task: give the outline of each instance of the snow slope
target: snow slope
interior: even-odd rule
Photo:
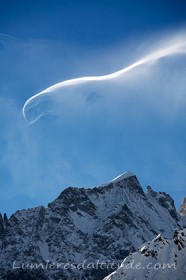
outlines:
[[[137,252],[131,254],[126,258],[124,260],[119,269],[114,272],[110,275],[104,278],[104,280],[136,280],[134,279],[142,280],[146,279],[157,280],[186,280],[186,228],[181,230],[175,230],[173,237],[169,240],[162,237],[160,234],[155,238],[153,240],[142,245]]]

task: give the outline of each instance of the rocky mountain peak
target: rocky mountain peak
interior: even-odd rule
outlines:
[[[126,191],[132,193],[132,192],[142,196],[145,198],[144,192],[136,176],[132,172],[128,171],[118,176],[112,180],[97,187],[89,188],[83,188],[69,187],[62,191],[60,195],[52,202],[48,204],[48,207],[55,209],[60,208],[66,209],[70,208],[70,209],[75,211],[78,209],[85,210],[90,209],[94,210],[94,204],[96,203],[95,198],[96,196],[97,201],[102,200],[108,199],[109,197],[108,193],[113,194],[114,200],[112,196],[113,205],[111,207],[116,204],[121,200],[121,193],[125,193]],[[105,211],[109,211],[106,208]]]

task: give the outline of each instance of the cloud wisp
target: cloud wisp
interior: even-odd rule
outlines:
[[[23,107],[22,112],[25,119],[30,123],[36,122],[39,118],[43,116],[43,113],[41,113],[36,117],[30,121],[27,115],[30,109],[32,109],[43,101],[39,98],[52,93],[56,90],[64,88],[78,85],[91,82],[98,82],[112,80],[118,78],[122,78],[124,74],[133,70],[138,67],[147,65],[156,62],[162,58],[176,55],[181,54],[186,54],[186,33],[169,38],[165,38],[163,42],[154,44],[155,46],[152,51],[145,55],[140,59],[128,66],[118,71],[109,74],[98,76],[88,76],[77,78],[66,80],[53,85],[27,99]]]

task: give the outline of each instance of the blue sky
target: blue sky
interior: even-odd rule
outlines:
[[[1,191],[0,202],[0,211],[10,214],[19,209],[28,208],[42,204],[46,205],[52,200],[67,186],[95,186],[107,181],[128,170],[133,171],[138,177],[144,189],[150,184],[157,191],[169,192],[178,206],[185,195],[186,167],[186,118],[185,114],[186,98],[184,92],[184,87],[186,80],[186,55],[176,55],[138,69],[120,79],[113,82],[93,83],[57,92],[50,96],[31,113],[37,114],[38,110],[55,112],[44,116],[32,125],[28,125],[22,117],[21,110],[26,100],[33,95],[56,83],[73,78],[90,75],[102,75],[116,71],[129,65],[148,53],[165,39],[174,36],[178,33],[183,34],[186,24],[185,1],[57,1],[0,1],[0,99],[1,103],[0,116],[0,187]]]

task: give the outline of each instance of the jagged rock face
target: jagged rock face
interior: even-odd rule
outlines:
[[[186,196],[183,200],[183,201],[180,207],[179,212],[181,215],[186,217]]]
[[[163,193],[163,199],[157,199],[158,194],[152,191],[145,194],[141,186],[136,177],[131,173],[125,173],[112,181],[99,187],[90,189],[80,188],[68,188],[61,193],[58,198],[48,205],[48,208],[40,207],[26,210],[18,211],[6,222],[6,227],[1,228],[1,219],[0,222],[0,242],[1,258],[0,279],[38,279],[43,280],[54,279],[82,279],[99,280],[113,271],[112,269],[104,269],[99,267],[91,269],[86,267],[87,263],[104,262],[113,262],[121,263],[123,259],[131,252],[135,251],[143,243],[154,238],[160,231],[166,239],[171,237],[175,227],[179,227],[179,220],[177,215],[172,215],[172,211],[176,211],[170,197],[166,200],[167,195]],[[25,264],[42,264],[43,266],[52,263],[54,264],[52,269],[33,269],[25,269]],[[82,269],[77,268],[77,264],[81,264],[86,261],[86,265]],[[76,264],[65,269],[63,264]],[[165,201],[169,202],[168,207],[165,206]],[[13,262],[16,269],[12,269]],[[60,264],[60,269],[55,267]]]
[[[154,198],[155,198],[158,203],[163,207],[167,209],[170,213],[170,214],[173,218],[178,220],[179,218],[177,212],[175,208],[174,201],[170,196],[171,195],[164,193],[166,192],[157,192],[153,191],[151,187],[149,185],[147,188],[147,194],[149,194]]]
[[[144,244],[140,247],[138,251],[131,254],[126,258],[124,260],[120,267],[115,272],[108,276],[103,279],[106,280],[130,280],[137,279],[142,280],[146,279],[161,280],[167,279],[174,280],[186,280],[186,229],[181,230],[175,230],[172,239],[169,240],[162,237],[160,234],[155,238],[151,241]]]

